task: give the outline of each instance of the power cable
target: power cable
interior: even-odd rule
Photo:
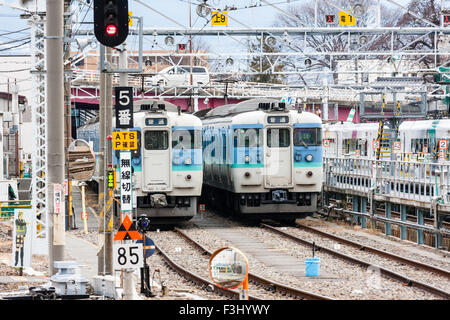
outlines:
[[[31,42],[31,40],[24,42],[18,45],[7,48],[0,49],[0,51],[5,51],[10,50],[16,48],[17,48]]]
[[[0,46],[3,46],[4,45],[13,43],[23,41],[32,39],[29,37],[24,37],[26,38],[12,40],[7,42],[1,43],[0,42]]]
[[[9,70],[5,70],[1,71],[0,69],[0,73],[9,73],[20,72],[24,71],[31,70],[31,68],[23,68],[25,69]]]
[[[30,30],[30,28],[29,27],[15,31],[11,31],[4,33],[0,34],[0,36],[3,36],[11,34],[18,33],[28,30]]]

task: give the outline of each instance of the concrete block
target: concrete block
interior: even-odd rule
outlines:
[[[110,275],[105,275],[107,276],[97,276],[93,277],[92,287],[96,295],[105,296],[111,298],[118,299],[116,291],[115,281],[114,277]]]

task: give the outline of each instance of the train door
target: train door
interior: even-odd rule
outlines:
[[[171,157],[170,153],[171,149],[170,147],[171,134],[169,130],[161,130],[148,130],[144,132],[144,141],[143,162],[144,180],[142,185],[143,191],[170,191],[171,183]]]
[[[265,163],[264,168],[264,183],[266,188],[281,188],[292,187],[292,159],[293,159],[291,143],[291,130],[288,128],[275,128],[271,127],[265,129],[266,144],[267,148],[264,154],[264,159]]]

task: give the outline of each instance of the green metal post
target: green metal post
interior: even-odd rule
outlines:
[[[404,205],[400,205],[400,215],[401,221],[406,221],[407,219],[406,220],[407,207]],[[401,240],[406,240],[406,227],[402,225],[400,227],[400,236]]]
[[[385,217],[389,219],[391,218],[391,203],[387,202],[385,204]],[[387,222],[385,222],[385,234],[387,235],[391,235],[391,223]]]
[[[423,212],[419,209],[416,208],[417,222],[418,224],[423,225],[424,225],[424,219]],[[417,231],[417,243],[419,244],[423,244],[424,242],[424,231],[419,229]]]

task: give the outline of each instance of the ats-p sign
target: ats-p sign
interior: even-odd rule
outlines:
[[[133,150],[137,149],[138,145],[137,138],[137,131],[114,131],[113,134],[113,149],[116,150]]]

